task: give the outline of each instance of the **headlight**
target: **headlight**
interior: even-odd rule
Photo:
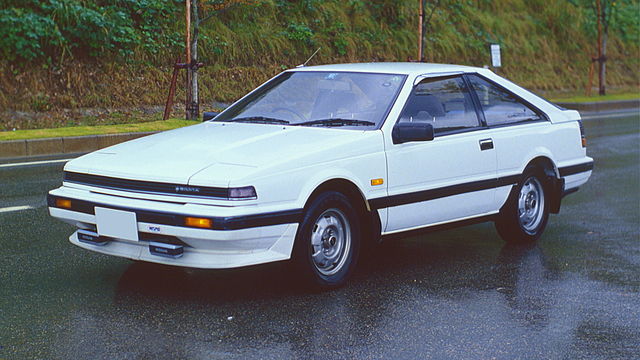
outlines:
[[[250,200],[257,199],[256,189],[252,186],[245,186],[247,187],[229,188],[229,200]]]

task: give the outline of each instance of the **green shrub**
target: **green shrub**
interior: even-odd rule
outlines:
[[[21,60],[25,60],[29,61],[45,57],[55,51],[57,46],[59,48],[66,44],[66,40],[62,35],[54,21],[49,17],[35,13],[29,9],[11,8],[0,11],[0,50],[2,57],[11,61]]]
[[[48,0],[38,1],[33,0],[21,2],[10,0],[8,8],[0,11],[0,33],[4,35],[0,40],[3,56],[11,61],[56,60],[62,59],[67,53],[76,57],[92,59],[105,56],[111,56],[122,59],[129,59],[136,49],[141,48],[147,53],[156,54],[168,46],[173,47],[178,46],[173,32],[167,31],[167,25],[173,23],[174,13],[181,3],[175,0]]]
[[[312,30],[305,24],[292,22],[288,26],[284,33],[285,37],[291,40],[300,41],[311,45],[313,43],[312,38],[314,34]]]

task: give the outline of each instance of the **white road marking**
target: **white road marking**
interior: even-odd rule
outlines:
[[[24,162],[20,163],[16,163],[0,164],[0,168],[7,167],[17,167],[22,166],[37,165],[50,164],[66,162],[67,162],[73,159],[71,158],[67,159],[49,160],[44,161]]]
[[[13,206],[15,207],[10,207],[0,208],[0,213],[9,212],[21,211],[24,210],[32,209],[35,207],[29,206]]]

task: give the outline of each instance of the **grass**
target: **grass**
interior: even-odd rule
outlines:
[[[67,137],[124,133],[133,132],[143,132],[164,131],[186,126],[197,124],[199,121],[191,121],[173,118],[166,121],[150,121],[119,124],[103,125],[97,125],[71,126],[55,128],[39,129],[32,129],[9,131],[0,131],[0,141],[63,137]],[[640,93],[636,92],[623,92],[601,96],[596,95],[588,97],[573,94],[568,96],[557,95],[550,98],[551,102],[574,103],[640,99]],[[134,118],[139,122],[143,118]]]
[[[95,135],[112,134],[134,132],[142,132],[163,131],[196,124],[199,122],[194,121],[175,119],[171,119],[164,121],[157,121],[137,123],[112,125],[92,126],[76,126],[48,129],[34,129],[0,132],[0,141],[17,140],[45,138],[64,137]]]

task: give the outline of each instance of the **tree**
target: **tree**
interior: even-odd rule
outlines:
[[[443,0],[435,0],[431,1],[425,0],[419,0],[420,4],[419,17],[420,15],[419,34],[419,53],[418,58],[420,62],[424,62],[426,59],[425,47],[427,31],[431,30],[431,21],[436,10],[442,6],[445,1]]]
[[[609,0],[596,0],[595,15],[597,19],[598,43],[598,56],[597,60],[599,65],[599,95],[606,95],[606,48],[611,17],[615,8],[615,1]]]
[[[574,5],[580,7],[586,12],[587,18],[587,31],[593,35],[595,32],[597,39],[597,56],[591,60],[598,63],[599,95],[606,95],[606,75],[607,45],[612,29],[624,36],[633,36],[628,33],[634,33],[637,37],[637,28],[633,29],[633,23],[637,27],[640,10],[638,6],[637,0],[568,0]]]
[[[241,4],[245,4],[254,5],[258,0],[210,0],[199,3],[198,0],[186,0],[187,44],[187,101],[186,118],[192,120],[198,119],[199,115],[198,73],[198,69],[203,65],[198,62],[198,47],[199,29],[201,24],[221,12],[227,10],[234,5]],[[203,16],[200,17],[201,12]]]

